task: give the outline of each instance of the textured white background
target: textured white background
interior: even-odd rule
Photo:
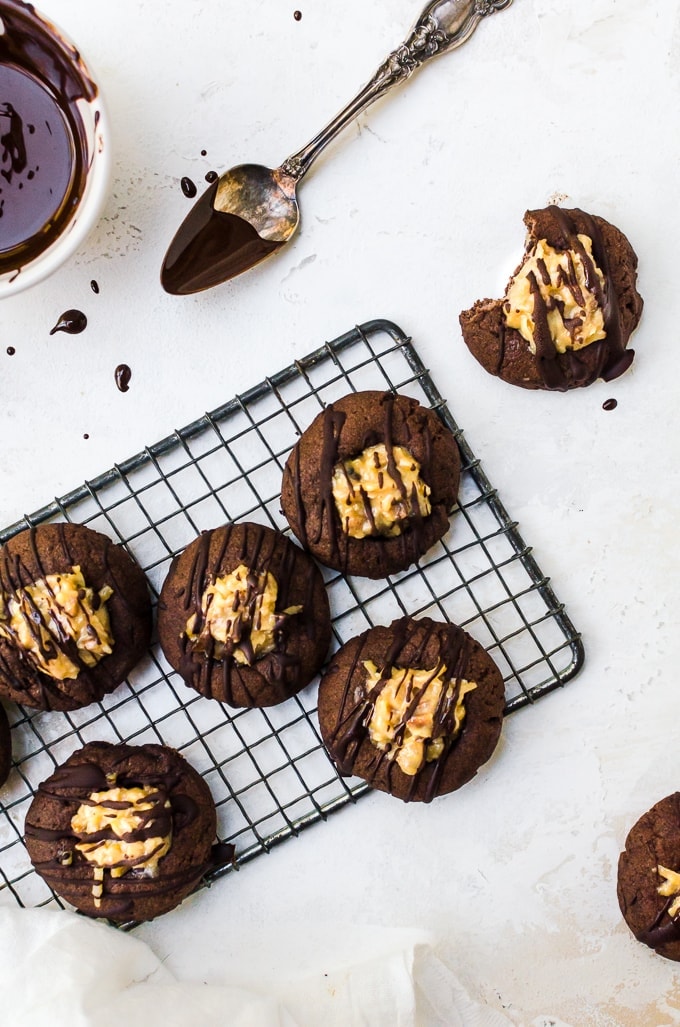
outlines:
[[[680,976],[675,967],[635,943],[619,916],[615,892],[616,862],[627,831],[643,810],[679,786],[678,605],[679,309],[677,290],[680,20],[675,0],[523,0],[484,23],[464,49],[436,61],[360,118],[329,150],[302,186],[303,225],[296,240],[262,268],[207,294],[178,300],[161,292],[157,274],[167,244],[189,205],[178,183],[246,160],[275,165],[317,132],[403,38],[419,9],[416,0],[46,0],[41,8],[74,37],[102,81],[114,128],[115,177],[102,219],[75,259],[52,279],[0,305],[0,521],[7,524],[194,418],[363,320],[388,316],[410,334],[476,452],[586,641],[587,668],[569,687],[509,719],[496,757],[466,789],[429,807],[404,806],[377,794],[252,864],[139,933],[180,977],[197,981],[239,980],[261,985],[286,966],[286,954],[267,948],[269,926],[299,938],[313,925],[327,928],[328,952],[359,923],[429,928],[470,992],[517,1023],[647,1027],[680,1022]],[[633,368],[624,378],[570,395],[524,393],[487,376],[463,347],[456,315],[480,296],[499,296],[523,249],[522,213],[558,197],[610,219],[628,234],[640,257],[640,289],[646,301]],[[81,336],[48,335],[60,312],[71,306],[85,310],[90,324]],[[113,369],[123,361],[133,368],[129,393],[117,391]],[[601,409],[610,396],[619,400],[614,412]]]

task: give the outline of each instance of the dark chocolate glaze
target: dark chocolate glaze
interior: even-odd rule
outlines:
[[[114,373],[117,387],[121,392],[126,392],[128,391],[132,373],[131,368],[126,364],[122,363],[117,366]]]
[[[0,273],[18,269],[41,253],[63,230],[70,220],[84,190],[88,146],[78,102],[95,100],[97,91],[75,50],[55,35],[29,4],[0,0],[0,17],[4,26],[0,39]]]
[[[193,180],[186,176],[181,178],[180,184],[183,194],[188,198],[194,198],[197,194],[197,188]]]
[[[575,210],[582,222],[582,228],[578,227],[570,212],[551,204],[547,209],[553,223],[553,231],[548,235],[551,242],[559,251],[574,251],[582,260],[587,284],[602,311],[606,338],[590,344],[588,349],[597,353],[596,368],[582,360],[578,350],[569,350],[563,354],[557,353],[548,322],[548,315],[554,307],[547,304],[540,292],[538,281],[532,272],[528,277],[533,298],[534,341],[539,372],[546,388],[559,391],[586,385],[598,378],[610,381],[626,372],[634,358],[634,351],[626,349],[622,336],[618,300],[612,276],[606,247],[599,227],[595,219],[584,211]],[[581,295],[573,263],[565,283],[578,303]],[[500,373],[505,354],[505,320],[501,320],[501,342],[496,373]],[[578,237],[579,232],[586,234],[592,241],[592,260]],[[596,272],[595,265],[601,270],[604,280],[603,288]],[[539,273],[543,278],[548,271],[539,267]]]
[[[423,775],[427,779],[424,802],[430,802],[437,794],[438,783],[448,755],[465,729],[465,721],[458,735],[454,736],[454,716],[464,672],[469,660],[470,637],[461,629],[451,624],[444,634],[435,622],[425,620],[417,622],[406,616],[393,624],[394,640],[383,666],[379,667],[381,678],[370,692],[357,687],[357,674],[366,675],[360,664],[371,657],[364,653],[364,643],[370,632],[365,633],[362,645],[358,646],[345,686],[338,712],[337,724],[331,736],[332,746],[340,773],[346,776],[352,775],[356,758],[363,744],[369,738],[369,724],[380,693],[388,683],[393,670],[404,667],[400,660],[403,651],[422,628],[422,635],[415,657],[411,656],[407,665],[420,669],[419,658],[434,635],[438,637],[440,649],[438,663],[432,668],[431,676],[421,688],[415,690],[395,734],[395,748],[401,744],[408,721],[423,695],[428,684],[446,667],[446,679],[453,687],[451,696],[447,696],[448,687],[443,688],[434,712],[432,737],[445,737],[444,748],[438,759],[429,763],[424,761],[413,776],[406,802],[413,797]],[[374,772],[383,764],[388,767],[388,780],[397,765],[388,752],[375,747]]]
[[[57,332],[62,332],[73,335],[82,333],[87,326],[87,317],[82,311],[75,309],[70,309],[61,314],[57,322],[48,334],[53,335]]]
[[[224,572],[223,561],[235,527],[229,524],[224,531],[221,547],[211,553],[212,532],[204,532],[197,541],[183,603],[188,618],[192,613],[196,615],[193,631],[199,638],[193,641],[183,634],[181,639],[182,659],[180,671],[184,679],[203,695],[212,697],[211,677],[215,664],[220,667],[224,701],[235,705],[232,677],[238,673],[240,686],[247,691],[244,676],[240,675],[232,653],[239,647],[246,655],[250,666],[257,662],[250,640],[251,619],[245,623],[245,632],[225,645],[218,643],[207,633],[201,637],[205,622],[202,607],[203,593]],[[271,544],[271,533],[252,523],[244,533],[238,561],[253,569],[248,579],[247,605],[254,611],[258,596],[258,575],[272,573],[277,583],[276,613],[292,605],[289,589],[293,579],[293,567],[299,552],[292,544],[280,551]],[[270,682],[283,685],[291,695],[299,690],[300,662],[298,657],[287,652],[285,626],[287,618],[278,614],[274,648],[265,663],[261,663],[262,672]],[[305,631],[310,638],[315,638],[314,579],[311,574],[307,576],[308,592],[301,612],[295,615],[298,620],[302,619]],[[251,704],[256,705],[256,696],[248,693]]]
[[[238,216],[217,211],[212,207],[219,183],[213,182],[201,196],[179,228],[168,249],[161,270],[161,285],[170,294],[185,295],[204,290],[228,280],[251,267],[279,248],[283,243],[264,240],[250,224]]]

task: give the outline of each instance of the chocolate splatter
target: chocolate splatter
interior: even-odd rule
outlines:
[[[183,194],[188,198],[194,198],[197,194],[197,188],[194,182],[189,177],[183,176],[180,183]]]
[[[57,322],[48,334],[52,335],[59,331],[62,331],[68,334],[78,334],[84,331],[87,325],[87,317],[82,311],[75,309],[70,309],[61,314]]]
[[[300,21],[302,17],[302,12],[299,10],[295,10],[293,16],[296,21]]]
[[[616,399],[610,398],[603,403],[602,408],[603,410],[608,411],[614,410],[617,407],[618,403]]]
[[[93,279],[92,281],[91,279],[90,285],[92,292],[96,294],[99,294],[99,286],[97,281]]]
[[[206,173],[205,178],[206,182],[211,183],[216,181],[218,177],[217,171],[211,170]]]
[[[126,364],[119,364],[115,370],[115,379],[117,387],[121,392],[128,392],[131,376],[131,368]]]
[[[207,154],[207,150],[203,149],[200,152],[201,156],[205,157]]]
[[[6,351],[9,356],[10,356],[14,355],[16,351],[14,346],[8,346]]]

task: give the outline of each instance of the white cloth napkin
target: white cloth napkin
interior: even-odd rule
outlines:
[[[423,932],[381,929],[362,933],[355,951],[363,953],[353,964],[328,967],[286,984],[278,981],[269,989],[179,981],[166,969],[147,944],[133,936],[65,911],[13,909],[0,909],[0,986],[2,1022],[25,1027],[54,1027],[55,1022],[81,1027],[193,1027],[415,1027],[508,1027],[509,1019],[472,1001],[448,967],[439,959]],[[377,953],[373,958],[364,958],[368,937]]]

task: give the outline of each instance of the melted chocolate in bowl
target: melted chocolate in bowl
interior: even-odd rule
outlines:
[[[90,186],[91,172],[103,143],[97,129],[101,111],[98,91],[76,48],[29,5],[15,0],[0,0],[0,277],[5,285],[16,280],[34,262],[56,244],[73,223]],[[31,282],[17,282],[17,287]],[[36,279],[52,268],[46,268]]]

